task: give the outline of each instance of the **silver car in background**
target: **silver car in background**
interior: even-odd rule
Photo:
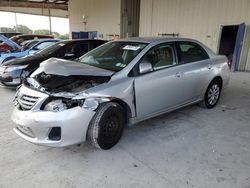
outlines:
[[[33,143],[50,146],[59,147],[81,143],[87,140],[93,145],[102,149],[108,149],[112,147],[119,141],[125,125],[130,125],[188,105],[200,102],[207,108],[213,108],[219,100],[222,88],[227,87],[229,80],[229,70],[226,57],[217,55],[208,48],[199,42],[191,39],[171,38],[130,38],[107,43],[91,51],[80,58],[77,62],[53,58],[43,62],[40,66],[26,81],[17,92],[12,119],[17,125],[14,131],[23,138]]]

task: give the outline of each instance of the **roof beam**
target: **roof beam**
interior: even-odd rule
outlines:
[[[66,4],[52,3],[43,3],[35,2],[31,2],[25,1],[27,2],[21,1],[15,1],[11,0],[7,1],[8,0],[2,0],[4,1],[1,0],[0,3],[0,7],[17,7],[34,8],[51,9],[57,9],[64,10],[68,10],[68,6]]]

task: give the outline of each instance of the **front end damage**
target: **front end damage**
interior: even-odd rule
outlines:
[[[15,100],[15,105],[16,107],[12,115],[12,119],[17,125],[13,130],[21,137],[33,143],[50,146],[58,147],[76,144],[85,141],[89,124],[94,115],[96,110],[100,103],[106,102],[112,100],[112,97],[106,96],[91,96],[85,91],[89,89],[108,82],[110,80],[111,76],[72,75],[68,76],[52,74],[47,74],[44,72],[40,73],[27,79],[17,92]]]

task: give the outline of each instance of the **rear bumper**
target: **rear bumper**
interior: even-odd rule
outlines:
[[[85,141],[88,128],[90,122],[95,113],[94,111],[84,109],[79,107],[74,108],[59,112],[37,111],[23,111],[15,108],[12,114],[12,119],[18,126],[13,130],[24,139],[30,142],[37,144],[48,146],[56,147],[60,147],[77,144]],[[52,139],[48,136],[53,128],[60,128],[60,135],[56,135],[58,139]]]

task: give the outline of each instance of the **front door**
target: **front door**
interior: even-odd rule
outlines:
[[[142,59],[139,63],[151,63],[152,67],[152,71],[145,74],[140,74],[135,77],[135,95],[137,118],[138,120],[142,120],[158,114],[179,105],[183,103],[183,89],[182,82],[181,67],[177,65],[176,51],[174,45],[166,43],[157,46],[150,50]]]

